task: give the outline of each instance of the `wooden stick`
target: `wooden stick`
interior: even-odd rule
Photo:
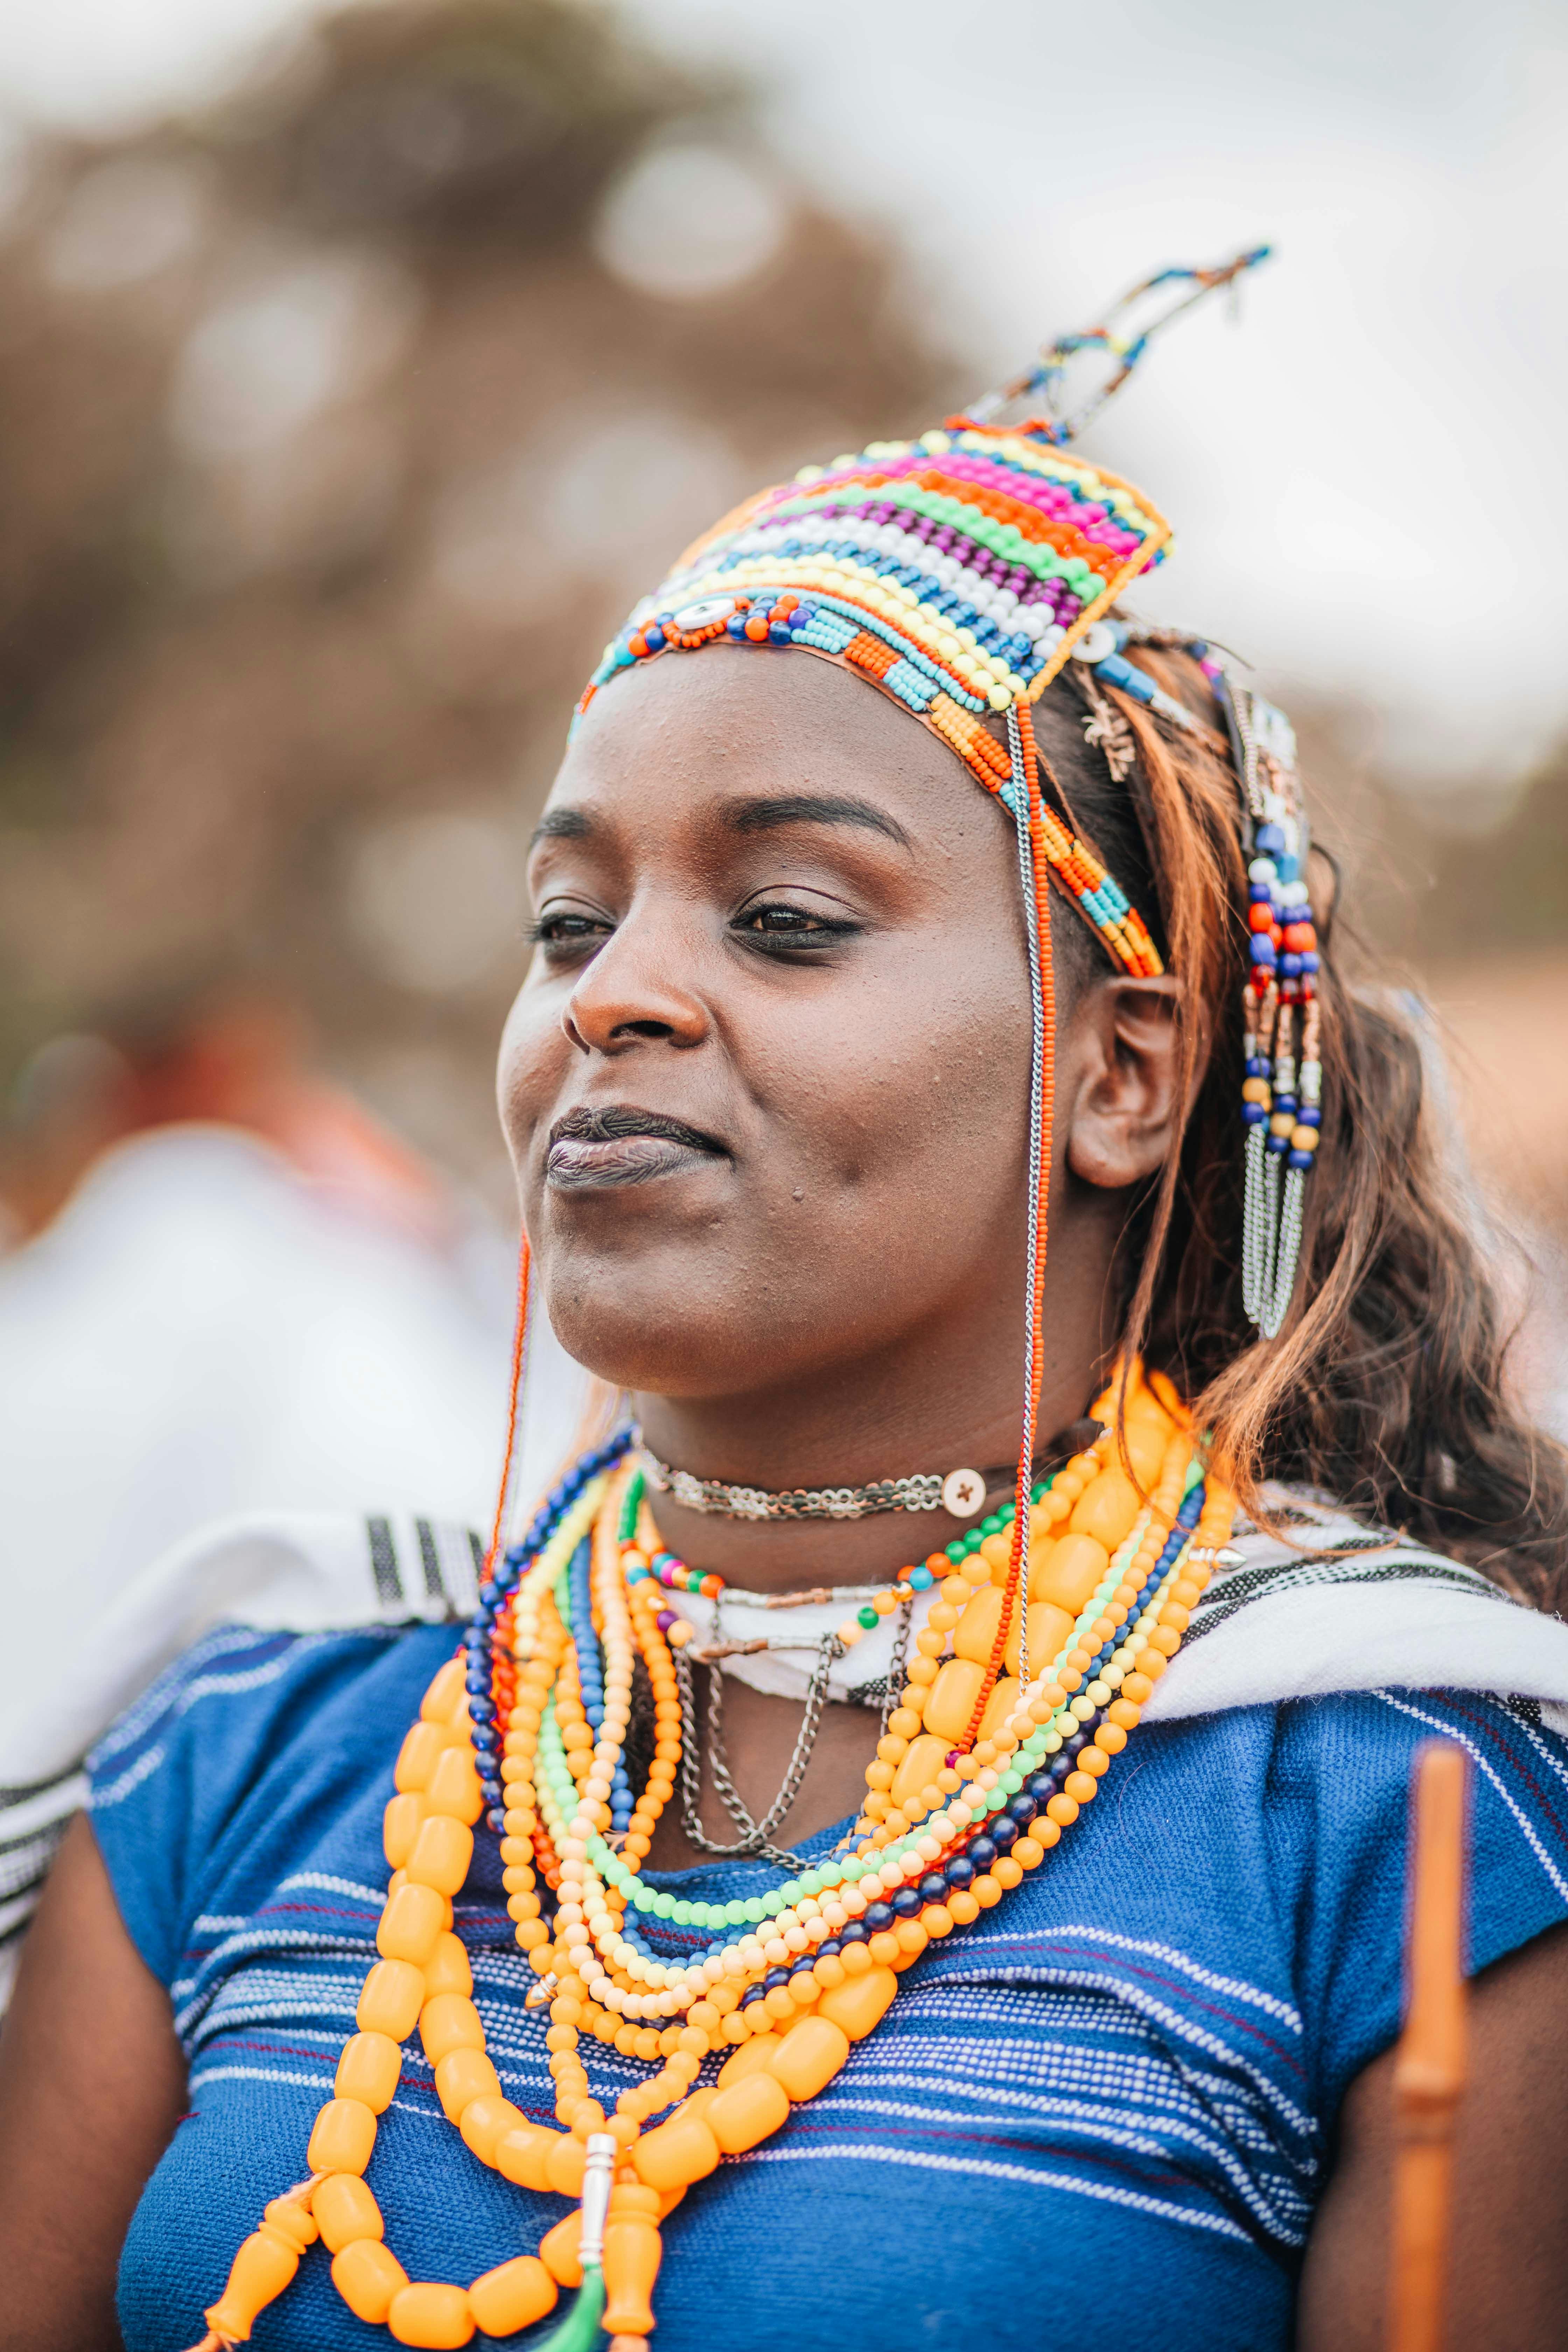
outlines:
[[[1466,2078],[1467,2040],[1464,1922],[1468,1759],[1464,1750],[1448,1741],[1425,1743],[1416,1759],[1412,1795],[1411,1893],[1406,1956],[1407,2010],[1394,2071],[1395,2147],[1393,2190],[1393,2232],[1387,2343],[1390,2352],[1444,2352],[1455,2124]]]

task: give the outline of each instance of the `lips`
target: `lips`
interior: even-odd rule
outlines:
[[[546,1160],[546,1180],[556,1190],[605,1189],[639,1185],[660,1178],[710,1167],[729,1157],[719,1140],[671,1117],[623,1105],[570,1110],[552,1126]]]

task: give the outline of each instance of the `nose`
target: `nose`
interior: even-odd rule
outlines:
[[[583,1053],[623,1054],[642,1044],[663,1042],[683,1049],[701,1044],[710,1032],[711,1022],[702,998],[677,977],[679,925],[647,910],[628,915],[584,971],[564,1008],[562,1024],[570,1042]]]

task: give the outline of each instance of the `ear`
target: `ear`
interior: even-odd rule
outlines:
[[[1066,1112],[1066,1166],[1082,1181],[1103,1190],[1121,1190],[1147,1179],[1165,1160],[1185,1111],[1179,1091],[1177,1010],[1182,995],[1182,983],[1173,977],[1131,980],[1108,977],[1086,987],[1076,1004],[1061,1047],[1058,1113]]]

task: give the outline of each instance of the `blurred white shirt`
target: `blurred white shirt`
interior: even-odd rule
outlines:
[[[184,1127],[150,1130],[108,1151],[46,1231],[0,1262],[0,1959],[25,1920],[62,1824],[79,1799],[79,1760],[120,1709],[192,1640],[253,1598],[210,1574],[184,1575],[167,1555],[206,1523],[286,1513],[416,1514],[489,1535],[503,1441],[511,1315],[510,1253],[498,1238],[468,1263],[350,1213],[301,1181],[282,1156],[236,1129]],[[555,1475],[581,1412],[583,1381],[538,1318],[540,1361],[531,1378],[519,1495],[524,1507]],[[338,1617],[359,1609],[357,1582],[330,1601]]]

